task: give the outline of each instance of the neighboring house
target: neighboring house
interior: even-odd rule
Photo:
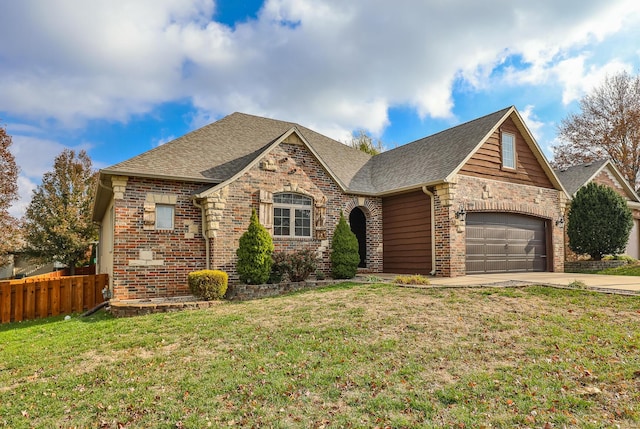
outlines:
[[[607,160],[599,160],[556,170],[556,174],[572,199],[579,189],[591,182],[607,186],[613,189],[627,201],[628,206],[632,209],[634,221],[625,253],[635,258],[640,258],[640,199],[634,190],[611,161]],[[579,257],[568,248],[569,242],[567,236],[566,243],[566,260],[575,260]]]
[[[321,271],[329,272],[330,241],[342,210],[360,242],[361,268],[369,272],[412,273],[458,276],[470,273],[522,271],[563,271],[564,257],[563,233],[560,223],[568,196],[515,108],[511,107],[372,157],[295,123],[236,113],[140,155],[100,171],[100,176],[93,216],[100,225],[98,272],[109,273],[115,299],[124,299],[188,294],[186,280],[188,272],[209,267],[228,271],[231,282],[237,281],[235,262],[239,236],[247,229],[252,207],[258,211],[260,222],[271,232],[277,251],[310,248],[317,252]]]

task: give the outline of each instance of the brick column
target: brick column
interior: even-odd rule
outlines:
[[[463,223],[455,218],[456,207],[454,203],[456,191],[456,183],[444,183],[434,187],[434,208],[435,230],[433,233],[433,238],[435,242],[435,275],[442,277],[453,277],[460,276],[465,274],[465,259],[466,255],[465,240],[465,228]]]

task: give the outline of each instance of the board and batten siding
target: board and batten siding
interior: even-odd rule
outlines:
[[[459,174],[490,179],[507,182],[553,189],[554,187],[547,175],[515,124],[511,118],[507,118],[504,122],[471,157],[460,170]],[[501,131],[514,134],[516,138],[516,169],[502,169],[500,138]]]
[[[382,206],[383,212],[383,270],[387,273],[410,274],[428,274],[432,270],[431,237],[431,215],[430,198],[421,191],[408,193],[383,198]]]

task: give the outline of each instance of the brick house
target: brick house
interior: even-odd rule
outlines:
[[[187,294],[186,277],[192,271],[207,268],[226,270],[236,282],[235,259],[239,237],[247,227],[252,207],[258,210],[260,221],[271,233],[277,250],[311,248],[317,252],[320,269],[328,273],[330,241],[341,211],[345,214],[360,243],[361,269],[368,272],[415,273],[454,276],[485,272],[534,271],[563,271],[564,242],[561,222],[568,196],[516,109],[510,107],[375,156],[368,155],[295,123],[236,113],[126,161],[101,170],[93,216],[100,225],[98,272],[109,273],[114,297],[121,299],[158,297]]]
[[[571,167],[559,169],[555,171],[557,176],[572,199],[579,189],[592,182],[607,186],[613,189],[626,200],[629,207],[632,211],[634,219],[633,229],[630,232],[629,239],[625,253],[637,259],[640,258],[640,198],[612,162],[608,160],[600,160],[572,166]],[[567,261],[574,261],[578,259],[578,256],[568,248],[569,241],[567,236],[564,243],[566,243],[565,254]]]

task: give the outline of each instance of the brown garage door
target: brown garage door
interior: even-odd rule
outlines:
[[[468,213],[466,221],[466,270],[467,274],[480,273],[504,272],[547,271],[547,262],[545,220],[522,215],[499,213]]]

